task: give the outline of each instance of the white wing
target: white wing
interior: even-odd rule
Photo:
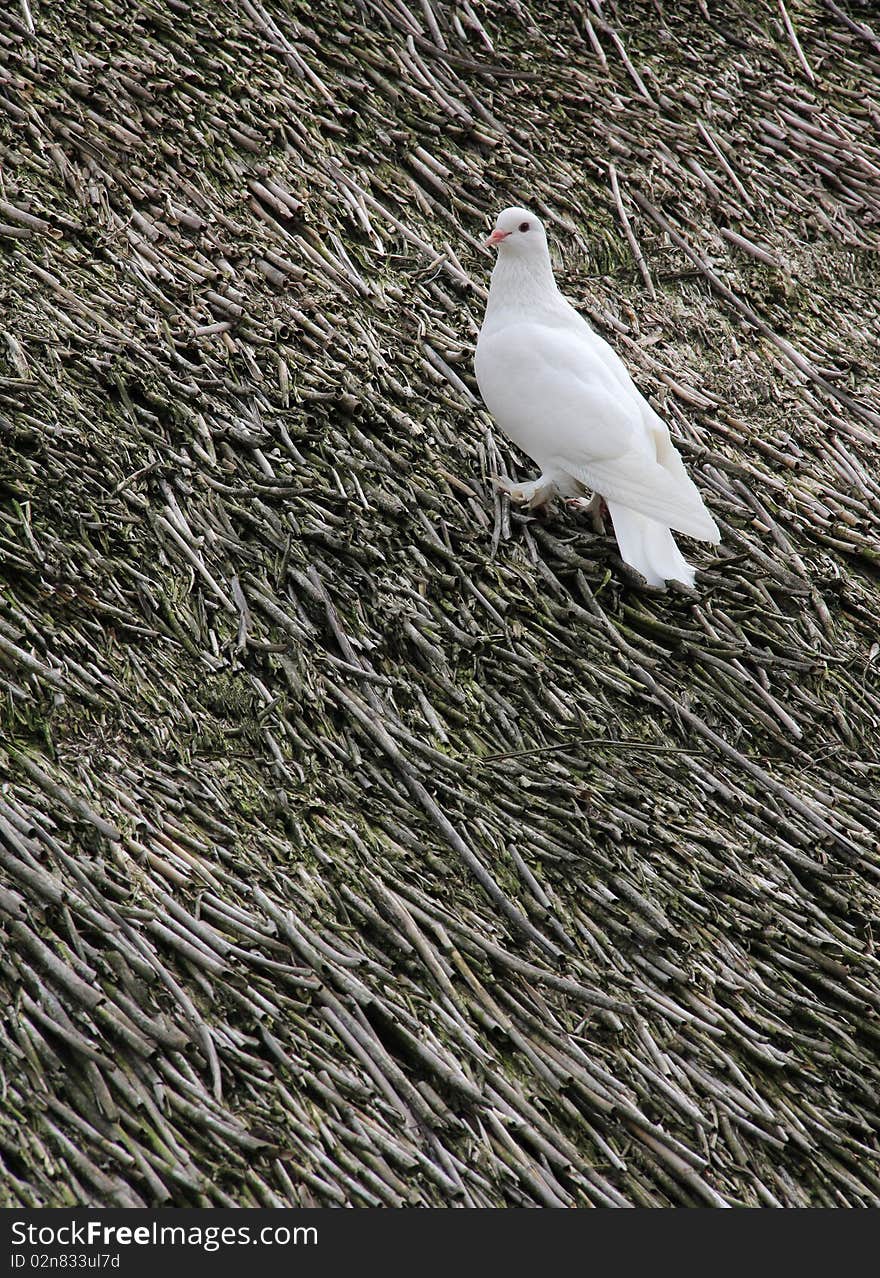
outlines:
[[[719,539],[718,531],[671,441],[668,430],[639,393],[619,359],[603,358],[604,351],[615,354],[585,323],[581,331],[563,311],[558,322],[545,323],[522,319],[497,327],[479,341],[475,366],[479,387],[489,409],[504,431],[546,471],[562,470],[601,495],[686,534],[714,542]]]
[[[686,487],[655,460],[644,453],[628,452],[615,459],[571,463],[560,458],[560,466],[586,486],[599,493],[610,503],[615,502],[689,536],[714,543],[721,539],[716,525],[691,482]]]
[[[476,378],[487,407],[508,436],[541,465],[551,454],[584,452],[591,457],[614,457],[634,443],[642,428],[639,413],[605,415],[590,403],[594,395],[624,402],[630,397],[607,366],[582,338],[565,327],[523,319],[479,336],[475,361]]]

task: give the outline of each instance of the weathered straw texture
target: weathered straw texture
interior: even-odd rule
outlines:
[[[3,1205],[879,1205],[880,972],[871,934],[880,895],[880,588],[880,409],[877,405],[880,39],[854,1],[703,4],[379,0],[345,3],[9,0],[0,32],[2,558],[0,812],[0,1149]],[[624,573],[613,545],[569,513],[538,522],[510,509],[490,483],[496,470],[533,473],[500,439],[475,397],[470,364],[491,260],[477,251],[497,209],[526,201],[550,221],[564,288],[617,348],[666,419],[724,534],[718,555],[688,547],[703,569],[697,592],[649,590]]]

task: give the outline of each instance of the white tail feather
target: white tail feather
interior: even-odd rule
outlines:
[[[622,560],[641,573],[650,585],[663,585],[666,580],[676,580],[690,587],[694,585],[694,568],[684,559],[668,527],[617,503],[607,502]]]

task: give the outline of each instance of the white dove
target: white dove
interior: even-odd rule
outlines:
[[[519,486],[499,480],[512,499],[539,506],[556,494],[575,499],[587,488],[606,501],[622,559],[654,586],[672,579],[693,587],[694,572],[677,547],[671,530],[717,544],[721,536],[671,439],[668,427],[643,398],[616,352],[596,334],[559,291],[553,273],[545,230],[540,220],[525,208],[511,207],[501,213],[487,244],[498,247],[485,316],[476,347],[475,373],[484,402],[504,433],[539,465],[542,474],[535,481]]]

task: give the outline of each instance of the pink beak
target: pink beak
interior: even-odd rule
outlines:
[[[486,247],[492,247],[498,245],[512,233],[510,232],[505,232],[495,228],[486,242]]]

